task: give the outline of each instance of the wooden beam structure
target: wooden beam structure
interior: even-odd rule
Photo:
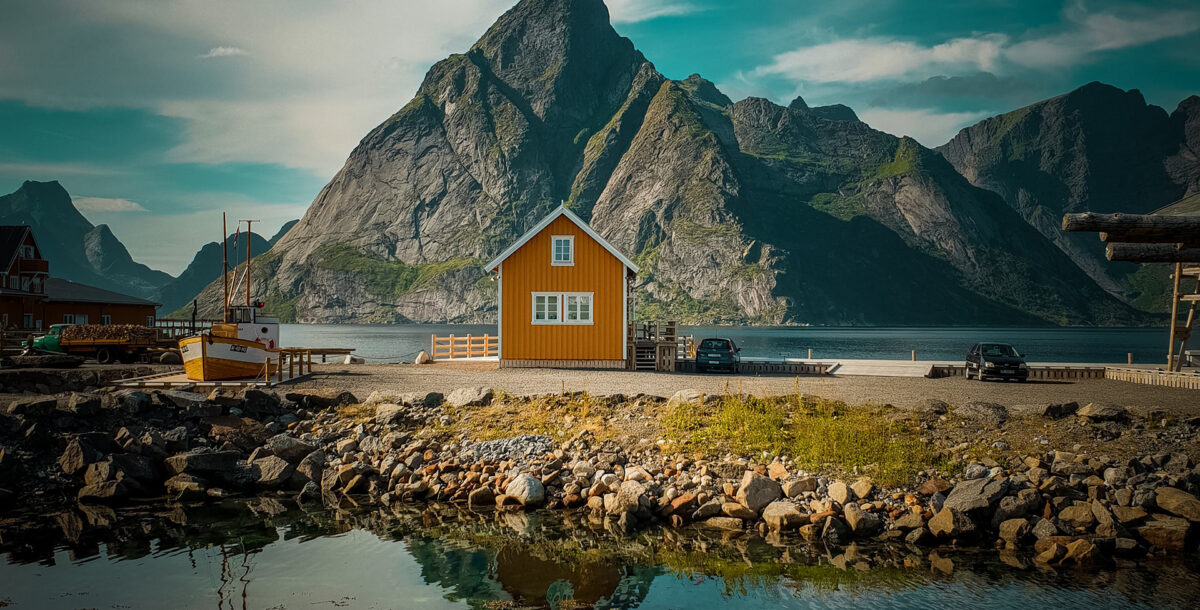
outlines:
[[[1106,258],[1110,261],[1120,261],[1142,263],[1200,263],[1200,248],[1189,248],[1181,249],[1175,244],[1143,243],[1109,243],[1106,248]]]
[[[1167,358],[1167,370],[1180,371],[1186,347],[1197,319],[1197,309],[1200,304],[1200,266],[1191,265],[1200,262],[1200,215],[1128,214],[1098,214],[1090,213],[1068,214],[1063,216],[1062,228],[1063,232],[1098,232],[1101,240],[1107,243],[1106,256],[1107,260],[1141,263],[1174,263],[1173,294],[1169,324],[1170,334]],[[1195,281],[1194,290],[1189,292],[1184,280]],[[1186,309],[1186,321],[1179,323],[1179,316]]]

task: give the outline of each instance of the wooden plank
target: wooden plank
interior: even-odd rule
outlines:
[[[1192,216],[1175,216],[1124,214],[1100,214],[1088,212],[1080,214],[1067,214],[1063,216],[1062,228],[1063,232],[1102,232],[1114,234],[1134,235],[1139,238],[1131,241],[1164,241],[1175,242],[1186,241],[1200,232],[1200,217]],[[1178,238],[1160,237],[1175,234],[1179,234]]]
[[[1190,249],[1180,250],[1173,244],[1109,243],[1106,248],[1106,258],[1111,261],[1122,261],[1144,263],[1185,263],[1200,262],[1200,249]]]

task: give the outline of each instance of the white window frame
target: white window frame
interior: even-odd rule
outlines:
[[[574,252],[575,235],[551,235],[551,266],[574,266],[575,262]],[[557,255],[557,246],[559,241],[568,241],[568,250],[569,260],[565,261],[558,260]]]
[[[156,317],[152,315],[146,317],[146,326],[152,328],[156,326]]]
[[[111,315],[107,314],[100,315],[101,325],[111,325]]]
[[[63,319],[63,324],[75,324],[76,317],[75,314],[64,314]]]
[[[595,316],[595,301],[593,292],[531,292],[531,324],[536,325],[593,325]],[[567,303],[569,299],[575,299],[578,314],[578,302],[579,298],[586,298],[588,304],[587,311],[588,315],[587,319],[567,320],[569,309]],[[551,319],[549,315],[551,310],[544,306],[545,319],[538,319],[538,299],[553,297],[556,301],[553,311],[555,318]],[[548,305],[548,301],[544,302]]]
[[[89,324],[89,316],[86,314],[75,314],[75,324],[85,325]]]

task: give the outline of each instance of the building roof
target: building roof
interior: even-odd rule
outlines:
[[[635,273],[639,272],[639,267],[609,243],[601,237],[585,222],[564,206],[560,206],[548,215],[485,267],[489,271],[494,270],[507,258],[517,251],[526,243],[561,216],[565,216],[621,262],[630,270]]]
[[[2,271],[7,271],[11,268],[12,264],[15,259],[21,245],[24,243],[26,235],[30,232],[31,228],[27,225],[6,225],[0,227],[0,263],[7,263]]]
[[[48,302],[79,302],[130,305],[139,305],[157,307],[158,304],[148,300],[130,296],[58,278],[48,278],[45,283],[45,294]]]

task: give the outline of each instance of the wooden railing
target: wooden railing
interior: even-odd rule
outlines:
[[[499,336],[485,334],[483,335],[473,335],[440,337],[434,334],[431,339],[431,356],[435,361],[456,359],[471,358],[498,357],[499,353]]]
[[[155,319],[155,327],[159,334],[159,338],[163,340],[176,339],[191,335],[209,329],[217,320],[191,320],[163,319]]]

